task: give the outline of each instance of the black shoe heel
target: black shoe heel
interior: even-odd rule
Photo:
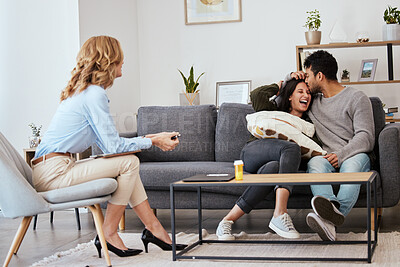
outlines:
[[[107,249],[115,254],[120,257],[125,257],[134,256],[142,252],[144,250],[136,249],[132,249],[128,248],[127,250],[122,250],[117,248],[110,244],[111,243],[106,242],[107,246]],[[97,235],[94,243],[98,251],[99,255],[100,259],[101,257],[101,244]]]
[[[94,241],[94,244],[98,252],[99,258],[101,258],[101,244],[99,240],[99,238],[97,235]]]
[[[149,241],[142,238],[141,240],[142,240],[145,250],[146,253],[148,253],[148,245]]]
[[[172,244],[168,244],[158,238],[152,234],[149,230],[145,229],[144,230],[141,237],[143,244],[144,244],[146,253],[148,253],[148,243],[152,243],[156,245],[165,251],[171,251],[172,249]],[[188,245],[183,244],[176,244],[176,250],[182,250]]]

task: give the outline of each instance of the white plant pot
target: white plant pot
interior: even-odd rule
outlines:
[[[32,148],[36,147],[40,144],[41,140],[41,136],[29,136],[29,147]]]
[[[307,44],[310,45],[320,44],[321,40],[321,31],[307,31],[306,33],[305,31],[305,36]]]
[[[200,103],[200,98],[199,93],[180,93],[179,97],[180,101],[180,106],[197,105],[201,104]]]
[[[391,41],[400,40],[400,24],[384,24],[382,28],[382,37],[383,41]]]

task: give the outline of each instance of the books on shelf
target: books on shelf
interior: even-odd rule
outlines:
[[[398,107],[392,107],[390,108],[384,108],[385,116],[386,121],[395,119],[393,114],[398,112]]]
[[[384,110],[386,117],[392,117],[395,115],[392,113],[397,113],[398,111],[398,107],[393,107],[389,108],[384,108]]]
[[[385,112],[386,113],[397,113],[398,111],[398,107],[394,107],[385,109],[384,108]]]

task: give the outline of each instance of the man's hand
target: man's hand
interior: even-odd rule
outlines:
[[[146,138],[150,138],[152,141],[153,145],[154,145],[160,148],[161,150],[166,151],[170,151],[174,149],[179,143],[179,138],[171,139],[174,136],[179,135],[179,132],[160,132],[162,133],[152,134],[146,135]]]
[[[300,79],[305,80],[306,77],[304,72],[302,71],[298,71],[296,72],[292,72],[290,76],[292,77],[290,78],[293,78],[297,80]]]
[[[323,157],[328,160],[331,165],[335,168],[336,168],[340,167],[338,165],[338,159],[336,154],[332,153],[330,154],[328,154]]]

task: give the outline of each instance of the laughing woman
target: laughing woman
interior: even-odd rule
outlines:
[[[278,139],[257,139],[253,135],[241,151],[241,158],[244,162],[244,170],[249,173],[265,174],[272,173],[293,173],[297,172],[301,162],[301,154],[300,147],[295,143]],[[309,90],[304,80],[290,79],[281,90],[281,83],[264,86],[255,89],[250,95],[253,107],[256,112],[261,111],[273,111],[277,110],[287,112],[295,116],[305,119],[305,113],[310,105],[312,98]],[[270,186],[249,186],[237,201],[235,205],[219,224],[216,233],[219,240],[232,240],[235,238],[231,232],[232,224],[246,213],[248,213],[271,192],[274,188]],[[272,219],[270,220],[269,227],[279,235],[286,238],[299,238],[299,234],[295,228],[290,217],[287,212],[287,205],[289,196],[292,191],[293,186],[275,186],[275,192],[276,195],[275,208]],[[274,99],[279,93],[279,106]]]
[[[118,153],[146,149],[154,145],[165,151],[173,150],[179,143],[178,139],[170,139],[179,132],[160,133],[148,135],[143,138],[120,138],[110,114],[106,89],[112,86],[115,78],[122,76],[123,54],[119,41],[111,37],[105,36],[98,36],[91,38],[84,43],[77,57],[77,64],[72,72],[72,76],[67,86],[61,93],[61,102],[42,141],[36,151],[35,157],[32,161],[33,171],[33,182],[37,191],[45,191],[69,186],[107,177],[115,177],[118,186],[108,203],[103,227],[108,249],[120,257],[133,256],[143,251],[138,249],[127,249],[117,232],[118,224],[125,210],[127,203],[131,206],[145,226],[142,238],[147,253],[147,245],[150,241],[165,250],[172,250],[171,240],[169,236],[153,213],[148,203],[147,196],[139,176],[139,160],[134,154],[104,159],[103,158],[77,163],[71,157],[71,153],[81,153],[93,144],[97,144],[104,153]],[[101,244],[96,236],[95,243],[100,258],[101,254]],[[183,249],[186,245],[177,245],[177,250]]]

